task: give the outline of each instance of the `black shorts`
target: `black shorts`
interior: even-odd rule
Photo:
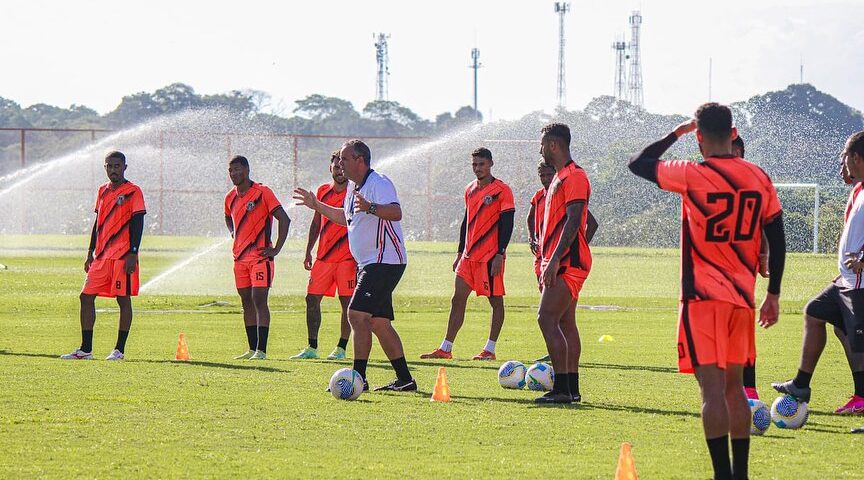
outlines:
[[[829,323],[844,332],[848,337],[851,349],[854,353],[864,353],[864,289],[857,289],[845,290],[833,282],[807,304],[805,308],[805,314],[809,316]]]
[[[352,310],[368,313],[375,317],[386,318],[394,321],[394,313],[392,301],[392,293],[399,282],[406,268],[405,264],[389,264],[377,263],[363,266],[358,270],[356,287],[348,308]]]

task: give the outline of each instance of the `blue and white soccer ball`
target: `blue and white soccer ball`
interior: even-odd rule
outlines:
[[[771,423],[771,414],[768,407],[763,401],[756,399],[748,399],[748,403],[751,413],[751,425],[750,430],[752,435],[763,435],[769,427]]]
[[[771,409],[771,418],[774,424],[779,428],[797,429],[802,427],[806,423],[809,414],[807,403],[800,402],[791,395],[784,395],[777,398],[773,403]]]
[[[525,378],[526,374],[526,368],[524,364],[518,361],[507,361],[499,368],[498,375],[499,384],[504,388],[517,389],[523,388],[526,384]]]
[[[343,368],[335,372],[331,378],[329,384],[331,394],[337,399],[348,400],[355,400],[363,393],[364,387],[363,377],[357,372],[350,368]]]
[[[526,372],[525,381],[529,390],[540,391],[548,391],[552,390],[554,379],[554,372],[552,366],[546,363],[538,362],[528,368]]]

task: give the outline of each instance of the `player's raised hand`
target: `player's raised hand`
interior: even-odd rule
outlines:
[[[88,273],[92,263],[94,260],[92,252],[87,251],[89,252],[85,261],[84,268],[85,273]]]
[[[361,212],[368,212],[369,208],[370,208],[371,204],[359,191],[356,191],[354,195],[355,195],[354,204],[354,210]]]
[[[758,322],[761,327],[768,328],[777,323],[779,319],[779,295],[767,293],[760,309],[760,314]]]
[[[844,261],[844,265],[851,270],[853,273],[858,274],[864,271],[864,261],[859,260],[861,254],[858,252],[847,252],[843,255],[847,258]]]
[[[311,209],[316,210],[318,200],[314,193],[299,187],[294,190],[292,198],[297,201],[294,205],[303,205]]]
[[[304,269],[308,271],[311,271],[312,267],[312,257],[310,252],[306,252],[304,261],[303,266],[304,264]]]
[[[125,271],[128,275],[134,273],[137,267],[138,263],[138,257],[137,253],[130,253],[125,256]]]
[[[491,262],[490,269],[490,276],[494,277],[500,274],[502,270],[503,266],[503,255],[497,254],[493,258]]]
[[[695,119],[690,119],[678,125],[674,130],[675,133],[678,138],[682,137],[684,135],[694,132],[697,128],[697,123]]]

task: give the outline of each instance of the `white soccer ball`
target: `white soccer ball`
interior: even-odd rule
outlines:
[[[329,384],[331,394],[337,399],[348,400],[355,400],[363,393],[364,387],[364,382],[362,376],[357,372],[350,368],[343,368],[335,372],[331,378]]]
[[[526,385],[525,377],[526,373],[526,368],[524,364],[518,361],[507,361],[499,368],[498,375],[498,379],[500,384],[503,388],[520,389]]]
[[[525,379],[526,384],[530,390],[541,391],[548,391],[552,390],[554,379],[554,372],[552,366],[546,363],[538,362],[527,369]]]
[[[779,428],[797,429],[803,427],[807,420],[809,415],[807,403],[800,402],[791,395],[784,395],[777,398],[773,403],[771,409],[771,418],[774,424]]]
[[[748,399],[748,403],[751,413],[751,425],[750,430],[752,435],[762,435],[769,427],[771,423],[771,414],[766,404],[760,400],[756,399]]]

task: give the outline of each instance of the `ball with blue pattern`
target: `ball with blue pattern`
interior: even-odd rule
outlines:
[[[525,377],[527,369],[523,363],[514,360],[506,362],[499,368],[498,375],[499,384],[504,388],[515,389],[522,389],[526,384]]]
[[[771,409],[771,417],[772,421],[778,428],[793,429],[797,429],[803,427],[807,420],[809,413],[807,403],[800,402],[794,397],[790,395],[782,395],[773,402]]]
[[[526,376],[525,378],[526,384],[530,390],[539,391],[549,391],[552,389],[554,381],[554,372],[552,366],[546,363],[538,362],[531,366],[526,372]]]
[[[357,372],[350,368],[343,368],[335,372],[331,378],[329,384],[331,394],[337,399],[346,400],[355,400],[362,394],[364,387],[363,377]]]
[[[760,400],[756,399],[748,399],[748,403],[751,413],[751,426],[750,430],[752,435],[763,435],[769,427],[771,423],[771,415],[768,406]]]

